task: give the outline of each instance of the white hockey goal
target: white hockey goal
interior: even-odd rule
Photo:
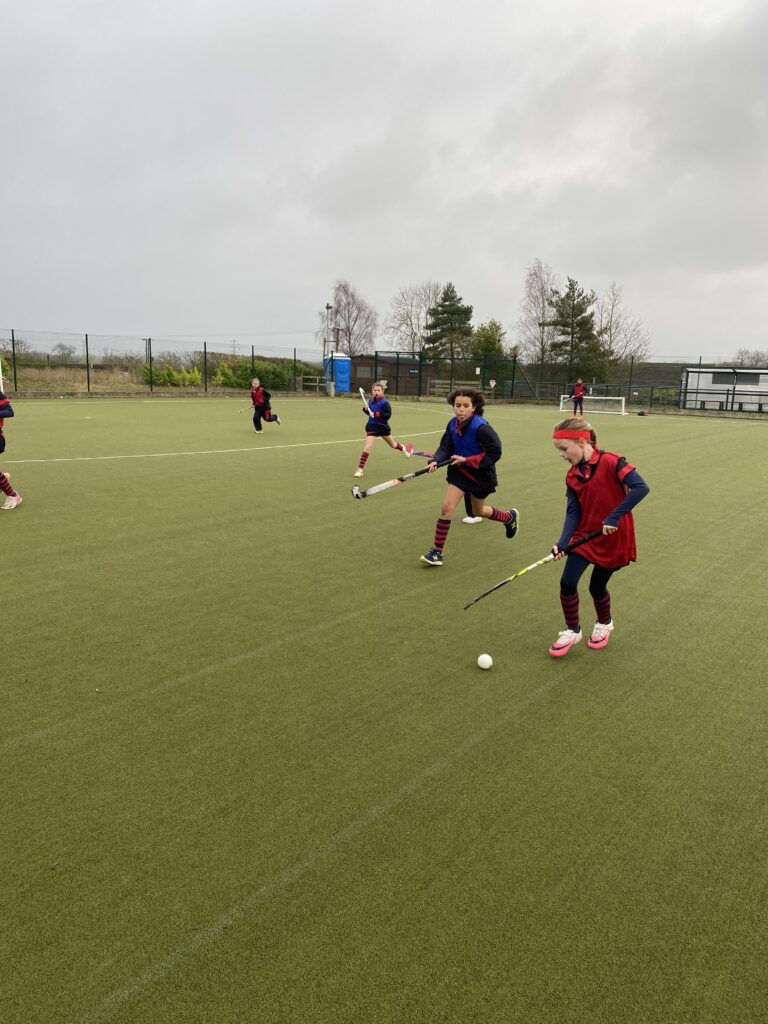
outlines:
[[[584,415],[595,413],[626,415],[625,402],[625,396],[606,396],[584,395],[583,400]],[[560,401],[559,412],[573,412],[573,400],[567,395],[562,395]]]

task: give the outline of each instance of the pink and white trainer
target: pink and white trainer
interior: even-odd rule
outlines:
[[[583,638],[581,630],[575,631],[568,629],[561,631],[557,638],[549,649],[549,653],[554,657],[562,657],[566,655],[572,646],[581,642]]]
[[[612,620],[607,623],[596,622],[591,635],[588,641],[588,647],[592,649],[601,649],[608,645],[611,633],[615,629]]]

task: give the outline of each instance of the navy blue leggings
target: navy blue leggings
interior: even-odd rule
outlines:
[[[590,578],[589,589],[591,597],[599,599],[605,595],[610,578],[615,570],[606,569],[590,562],[585,558],[577,553],[571,553],[566,558],[565,566],[561,577],[560,586],[561,595],[573,595],[577,593],[579,581],[589,566],[593,564],[593,571]]]

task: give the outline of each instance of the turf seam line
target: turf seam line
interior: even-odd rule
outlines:
[[[299,880],[313,868],[395,808],[407,798],[417,794],[425,785],[436,784],[456,766],[458,762],[512,721],[561,680],[553,679],[532,692],[514,708],[503,714],[395,790],[391,795],[310,851],[306,856],[275,875],[235,906],[231,907],[205,927],[178,945],[169,953],[141,971],[120,988],[114,989],[91,1011],[75,1019],[74,1024],[94,1024],[107,1019],[122,1006],[165,977],[215,940],[229,927],[259,905],[267,903],[289,885]]]

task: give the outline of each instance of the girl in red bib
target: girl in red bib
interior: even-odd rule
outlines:
[[[560,537],[552,549],[555,559],[562,559],[564,546],[592,531],[601,530],[602,534],[568,554],[560,584],[560,598],[566,625],[548,651],[553,657],[561,657],[582,640],[579,612],[578,583],[589,565],[593,566],[589,588],[598,617],[587,645],[594,650],[606,647],[614,627],[611,611],[611,599],[607,585],[613,573],[637,559],[632,509],[649,493],[649,487],[634,467],[624,457],[597,448],[595,430],[581,418],[569,418],[555,425],[553,436],[555,449],[570,466],[566,476],[567,492],[566,516]]]
[[[262,421],[267,422],[273,422],[280,426],[281,422],[280,417],[271,408],[271,396],[269,391],[262,386],[258,377],[252,378],[251,393],[251,399],[253,407],[253,422],[254,428],[257,433],[263,433]]]

